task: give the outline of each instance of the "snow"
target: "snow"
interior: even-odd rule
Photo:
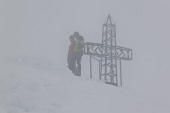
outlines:
[[[134,113],[170,113],[170,75],[169,77],[170,69],[169,63],[170,54],[169,50],[170,46],[169,22],[170,0],[133,0],[129,1],[125,0],[73,0],[69,1],[65,0],[0,0],[0,113],[86,113]],[[67,52],[70,43],[68,37],[77,31],[83,36],[86,42],[92,42],[101,43],[102,29],[102,25],[107,17],[109,13],[116,24],[116,31],[117,45],[133,49],[133,60],[129,61],[122,61],[123,87],[116,87],[112,85],[105,84],[104,81],[98,80],[98,62],[93,60],[93,79],[90,79],[89,60],[89,56],[83,56],[82,61],[82,77],[75,76],[67,69]]]
[[[96,113],[100,113],[104,112],[109,113],[115,112],[126,113],[142,113],[159,113],[161,112],[166,113],[170,110],[168,104],[164,104],[155,99],[150,96],[144,95],[134,91],[128,89],[124,87],[117,87],[110,85],[106,85],[103,81],[80,77],[75,76],[68,71],[67,67],[58,67],[57,63],[43,59],[36,58],[27,56],[24,56],[16,58],[15,57],[1,60],[1,69],[3,70],[3,74],[1,71],[0,82],[0,107],[1,113],[63,113]]]

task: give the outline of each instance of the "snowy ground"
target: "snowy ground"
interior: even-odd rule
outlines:
[[[170,1],[168,0],[82,0],[0,0],[0,113],[170,113],[170,67],[169,63],[170,53],[170,37],[169,29],[170,23]],[[123,87],[118,87],[107,85],[102,81],[98,80],[98,67],[93,67],[93,79],[89,79],[89,57],[83,57],[82,61],[83,73],[82,77],[73,76],[71,72],[67,68],[67,52],[70,44],[69,37],[77,30],[84,38],[86,42],[90,42],[101,43],[102,35],[102,26],[108,15],[109,13],[116,24],[116,35],[117,45],[133,49],[133,60],[129,62],[122,62]],[[93,61],[93,64],[99,65],[97,61]]]
[[[87,78],[74,76],[66,69],[68,68],[59,67],[55,61],[50,61],[43,59],[39,59],[27,56],[21,57],[14,57],[6,59],[1,59],[0,70],[1,68],[0,77],[0,113],[114,113],[112,112],[119,113],[170,113],[169,104],[165,104],[150,96],[147,96],[128,89],[124,87],[117,87],[110,85],[105,85],[102,81],[96,80],[92,80]]]

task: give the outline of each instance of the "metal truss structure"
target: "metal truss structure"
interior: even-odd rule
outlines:
[[[100,80],[103,79],[106,81],[106,84],[111,84],[117,86],[120,84],[122,87],[122,73],[121,64],[121,60],[132,60],[132,49],[127,48],[118,46],[116,44],[116,26],[112,19],[110,15],[109,14],[106,20],[103,25],[102,30],[102,43],[93,43],[89,42],[85,43],[84,54],[86,55],[90,55],[90,75],[92,79],[92,58],[93,58],[99,62],[99,78]],[[118,73],[118,69],[120,70]],[[119,60],[119,64],[118,63]],[[117,66],[119,65],[119,67]]]

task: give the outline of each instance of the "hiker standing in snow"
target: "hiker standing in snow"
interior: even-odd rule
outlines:
[[[78,32],[74,32],[74,36],[73,34],[74,38],[76,38],[77,42],[76,40],[76,44],[74,48],[75,56],[74,55],[75,61],[76,63],[77,61],[77,70],[76,74],[77,76],[81,76],[81,61],[83,54],[84,43],[84,39],[81,35],[80,36]]]
[[[75,54],[74,50],[76,43],[76,42],[73,35],[72,34],[69,38],[71,43],[69,47],[67,60],[68,64],[68,67],[72,72],[73,73],[75,74],[77,72],[76,69],[75,58]]]

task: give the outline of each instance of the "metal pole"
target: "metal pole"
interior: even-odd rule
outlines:
[[[114,83],[113,76],[114,75],[113,72],[113,57],[112,59],[113,53],[113,42],[112,44],[113,40],[112,35],[111,33],[111,49],[110,53],[111,51],[110,56],[110,73],[111,79],[111,83]]]
[[[101,62],[99,60],[99,78],[101,81]]]
[[[121,63],[121,59],[120,62],[120,75],[121,87],[122,85],[122,76]]]
[[[105,43],[105,55],[106,57],[107,53],[107,49],[108,43],[107,45],[108,37],[108,26],[106,24],[106,37],[104,45]],[[107,58],[105,57],[105,77],[106,83],[107,81],[107,65],[108,67],[107,62]]]
[[[92,59],[90,55],[90,77],[92,80]]]
[[[117,68],[117,60],[116,47],[117,46],[116,41],[116,25],[114,25],[115,29],[114,34],[115,32],[115,60],[116,72],[116,83],[118,87],[118,81]]]

